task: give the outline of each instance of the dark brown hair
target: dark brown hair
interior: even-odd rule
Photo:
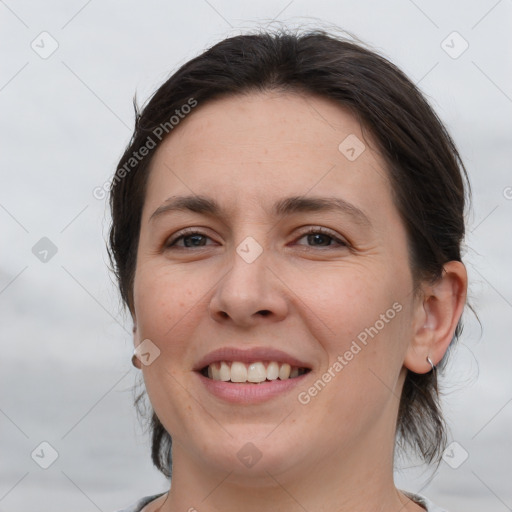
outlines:
[[[123,301],[133,314],[133,286],[141,217],[150,165],[155,149],[144,151],[150,140],[158,145],[173,128],[170,119],[193,101],[200,105],[217,98],[260,91],[285,91],[311,94],[333,100],[351,112],[370,135],[387,164],[396,206],[407,230],[410,264],[416,287],[422,280],[436,281],[443,273],[443,264],[452,260],[461,261],[461,244],[464,238],[466,197],[470,198],[469,180],[455,145],[438,117],[415,85],[390,61],[360,44],[318,29],[302,33],[281,30],[241,35],[225,39],[182,66],[159,88],[140,113],[135,104],[136,118],[134,134],[120,162],[110,192],[112,219],[109,254]],[[440,408],[436,372],[418,374],[408,371],[401,397],[397,422],[397,441],[400,446],[410,445],[428,463],[439,459],[446,442],[446,429]],[[166,476],[170,476],[170,451],[172,440],[154,412],[152,412],[152,460]],[[459,321],[452,342],[460,336],[463,324]],[[167,126],[164,137],[156,136],[162,132],[162,126]],[[442,370],[446,357],[438,365]]]

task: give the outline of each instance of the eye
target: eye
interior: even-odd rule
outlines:
[[[327,247],[336,246],[347,247],[350,245],[339,238],[331,231],[325,228],[319,227],[312,227],[302,233],[301,237],[297,240],[300,240],[306,237],[308,242],[312,244],[310,247]],[[334,240],[335,244],[330,243]]]
[[[168,248],[172,247],[185,248],[202,247],[206,246],[206,240],[210,238],[204,233],[193,228],[189,228],[180,232],[173,238],[166,243],[164,247]],[[178,245],[178,241],[183,241],[183,245]]]
[[[165,248],[178,248],[183,249],[205,247],[212,244],[207,244],[207,240],[211,238],[203,232],[193,228],[189,228],[179,232],[165,244]],[[311,244],[309,247],[347,247],[350,245],[339,238],[331,231],[325,228],[319,227],[312,227],[303,232],[297,241],[307,237],[307,241]],[[184,244],[180,244],[181,240]]]

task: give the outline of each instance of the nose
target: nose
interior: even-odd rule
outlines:
[[[238,253],[234,252],[231,268],[223,272],[224,276],[217,284],[209,305],[210,316],[217,322],[228,323],[242,327],[250,327],[262,322],[277,322],[283,320],[286,316],[289,308],[286,292],[286,285],[277,277],[279,273],[271,267],[267,251],[263,252],[256,260],[249,263],[242,258]]]

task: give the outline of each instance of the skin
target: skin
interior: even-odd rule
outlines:
[[[333,102],[314,96],[275,92],[261,92],[199,104],[159,147],[153,159],[142,217],[134,285],[135,346],[149,338],[161,352],[151,364],[141,366],[149,398],[160,420],[173,438],[173,489],[143,511],[247,511],[415,511],[424,510],[397,490],[393,481],[393,454],[399,399],[407,368],[420,374],[430,371],[427,355],[437,365],[448,347],[466,300],[467,276],[462,262],[447,262],[442,279],[433,284],[423,283],[420,294],[414,294],[404,225],[393,202],[385,163],[352,115]],[[296,389],[257,405],[234,405],[210,395],[193,370],[200,357],[224,345],[245,347],[262,346],[277,348],[308,362],[312,370]],[[342,198],[364,211],[372,227],[358,225],[351,216],[335,212],[299,212],[279,219],[272,216],[271,207],[278,199],[291,196],[325,196]],[[397,302],[402,308],[307,405],[298,402],[297,394],[310,388],[350,347],[357,335],[377,322]],[[192,212],[171,212],[150,220],[150,215],[172,195],[208,195],[217,201],[229,214],[220,218]],[[199,246],[185,247],[183,238],[174,246],[166,247],[173,236],[186,227],[198,228],[205,236]],[[337,146],[351,133],[365,143],[365,151],[355,160],[350,162]],[[253,263],[246,263],[235,250],[248,235],[254,238],[264,251]],[[251,441],[263,456],[253,467],[244,467],[236,453]],[[331,230],[331,236],[305,236],[303,229],[318,226]],[[335,237],[349,245],[337,244]]]

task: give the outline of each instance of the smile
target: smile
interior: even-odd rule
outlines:
[[[225,346],[208,353],[198,361],[193,368],[195,374],[199,377],[199,381],[208,394],[227,402],[235,404],[255,404],[265,402],[275,398],[284,396],[298,386],[313,373],[314,363],[273,347],[253,347]]]
[[[258,361],[247,363],[236,361],[217,361],[205,367],[200,371],[202,375],[212,380],[219,381],[237,383],[261,383],[267,381],[294,379],[310,371],[308,368],[293,366],[287,363],[282,363],[275,361],[263,362],[265,361]]]

